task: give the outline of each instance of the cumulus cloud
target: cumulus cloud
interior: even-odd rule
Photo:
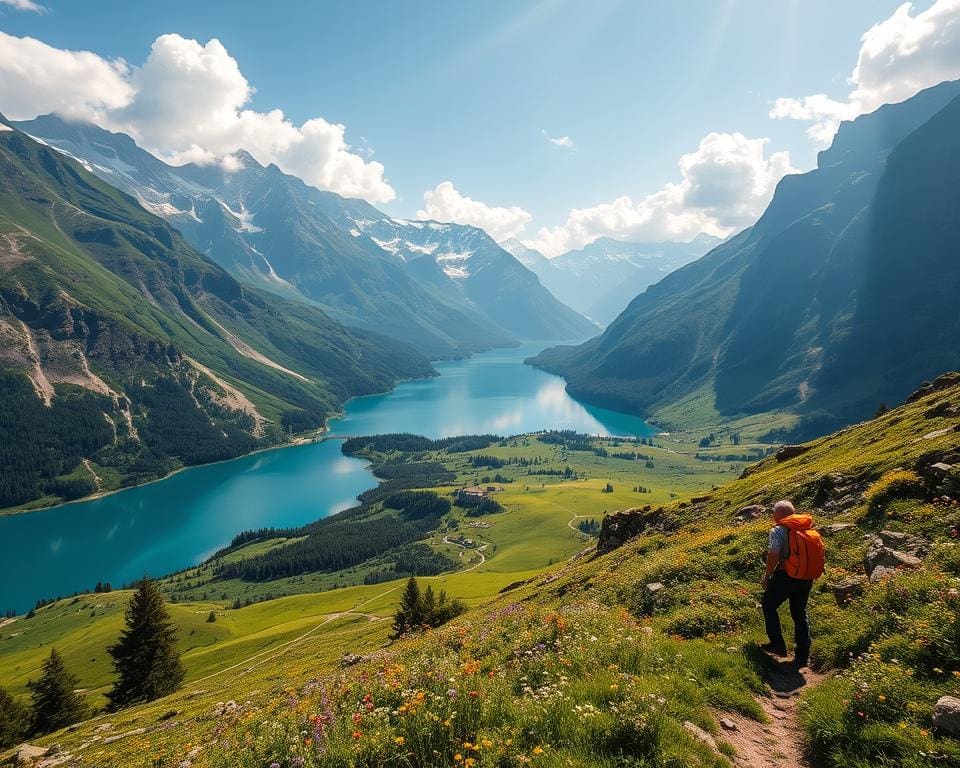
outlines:
[[[416,213],[418,219],[472,225],[483,229],[499,242],[518,235],[532,219],[531,214],[520,207],[495,207],[472,199],[461,194],[451,181],[445,181],[437,185],[435,189],[424,191],[424,208]]]
[[[102,121],[108,111],[127,105],[132,97],[132,88],[129,83],[130,69],[122,59],[106,60],[93,53],[58,49],[30,37],[17,38],[0,31],[0,105],[9,119],[30,119],[43,112],[55,112],[74,119]]]
[[[131,134],[141,145],[173,163],[220,163],[227,169],[237,168],[236,151],[246,149],[261,163],[273,163],[316,187],[375,202],[388,202],[396,194],[385,178],[383,165],[354,152],[345,139],[345,127],[317,117],[296,126],[278,108],[264,113],[246,107],[255,91],[225,47],[215,38],[205,44],[173,34],[158,36],[142,66],[134,69],[121,60],[109,61],[89,52],[63,51],[29,38],[18,38],[0,33],[0,98],[9,117],[24,119],[51,111]]]
[[[553,137],[549,135],[545,129],[542,129],[542,134],[546,139],[547,141],[556,146],[569,149],[573,149],[575,145],[574,141],[568,136]]]
[[[34,12],[39,13],[44,13],[47,11],[46,7],[39,4],[31,0],[0,0],[0,4],[6,5],[12,7],[17,10]]]
[[[808,135],[820,145],[827,145],[835,133],[840,121],[852,119],[885,103],[901,101],[930,86],[960,77],[960,0],[936,0],[927,10],[915,13],[914,3],[903,3],[889,18],[875,25],[862,36],[857,63],[849,79],[852,89],[844,100],[834,99],[822,93],[800,98],[778,98],[770,112],[770,117],[778,119],[795,119],[809,122]]]
[[[602,236],[639,241],[688,240],[703,232],[723,238],[756,220],[771,198],[778,182],[786,174],[795,172],[787,152],[765,153],[766,138],[752,139],[737,133],[711,133],[701,141],[697,150],[682,156],[678,163],[682,181],[668,184],[661,189],[637,201],[625,196],[590,208],[572,210],[562,226],[540,229],[536,237],[524,243],[550,257],[587,244]]]

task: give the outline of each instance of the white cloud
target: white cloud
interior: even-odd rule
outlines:
[[[0,31],[0,107],[9,119],[30,119],[40,113],[54,111],[70,118],[100,121],[109,110],[124,106],[132,97],[132,89],[129,83],[130,68],[120,59],[111,61],[89,52],[57,49],[31,37],[18,38]]]
[[[479,227],[483,229],[499,242],[519,234],[532,219],[531,214],[519,207],[494,207],[462,195],[451,181],[445,181],[437,185],[435,189],[424,191],[424,208],[416,213],[418,219],[451,222]]]
[[[556,146],[569,149],[573,149],[575,145],[574,141],[568,136],[553,137],[549,135],[545,129],[542,129],[542,134],[546,139],[547,141]]]
[[[778,182],[785,174],[795,172],[786,151],[765,155],[766,139],[750,139],[741,134],[711,133],[704,138],[696,151],[683,155],[678,163],[682,178],[679,183],[671,183],[636,202],[626,196],[589,208],[572,210],[562,226],[539,229],[536,237],[523,243],[551,257],[587,244],[602,236],[639,241],[688,240],[703,232],[716,236],[724,237],[756,220],[771,198]]]
[[[278,108],[264,113],[245,108],[254,91],[225,47],[216,38],[205,44],[173,34],[158,36],[141,68],[130,68],[124,61],[108,61],[92,53],[63,51],[29,38],[18,38],[0,33],[0,99],[10,118],[29,118],[51,111],[75,118],[92,120],[106,128],[129,133],[143,146],[171,162],[221,163],[228,168],[237,168],[236,151],[246,149],[261,163],[273,163],[316,187],[375,202],[386,202],[396,197],[379,162],[369,161],[351,149],[345,138],[345,127],[317,117],[295,126]]]
[[[34,12],[39,13],[44,13],[47,11],[46,7],[39,4],[31,0],[0,0],[0,4],[10,6],[17,10]]]
[[[839,123],[875,109],[885,103],[901,101],[930,86],[960,77],[960,0],[936,0],[927,10],[916,13],[913,3],[904,3],[887,19],[875,25],[862,36],[858,60],[849,79],[852,89],[845,100],[836,100],[824,94],[817,94],[799,99],[779,97],[770,112],[770,117],[778,119],[795,119],[812,122],[807,134],[820,145],[827,145],[835,133]]]

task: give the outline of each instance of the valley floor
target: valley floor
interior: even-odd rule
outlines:
[[[364,583],[388,569],[388,556],[333,572],[262,581],[220,580],[212,563],[164,580],[189,674],[183,690],[160,701],[103,716],[37,741],[58,745],[74,764],[231,767],[364,765],[739,766],[794,765],[931,768],[960,760],[960,742],[931,723],[937,698],[960,692],[960,508],[950,464],[960,464],[960,429],[941,402],[960,402],[956,385],[790,453],[767,458],[744,472],[745,461],[706,461],[704,454],[748,453],[753,446],[699,446],[658,437],[652,446],[620,441],[529,435],[462,452],[443,448],[370,455],[376,466],[441,466],[456,479],[428,484],[441,497],[462,486],[490,486],[501,509],[475,517],[456,505],[424,542],[461,568],[421,580],[469,602],[469,612],[444,627],[389,645],[387,640],[403,579]],[[828,570],[812,598],[815,670],[801,675],[766,658],[755,645],[763,638],[757,584],[768,522],[753,513],[784,495],[813,510],[828,540]],[[0,681],[18,695],[54,641],[95,702],[112,680],[103,650],[120,628],[126,592],[58,602],[0,628]],[[314,536],[307,528],[286,538],[266,537],[220,555],[221,561],[251,562]],[[600,557],[589,521],[624,507],[633,511],[606,520]],[[849,596],[834,599],[833,585],[853,584]],[[871,579],[877,562],[902,563]],[[630,533],[621,547],[612,525]]]

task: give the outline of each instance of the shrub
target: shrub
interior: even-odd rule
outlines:
[[[894,498],[922,498],[925,492],[922,479],[915,472],[899,469],[886,472],[866,490],[865,496],[868,502],[868,510],[874,514]]]

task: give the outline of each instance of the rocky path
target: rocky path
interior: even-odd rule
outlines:
[[[737,750],[733,763],[740,768],[815,768],[806,754],[797,709],[801,693],[808,687],[817,685],[825,676],[806,668],[799,670],[787,662],[776,662],[764,677],[770,688],[770,696],[757,698],[770,723],[761,723],[738,714],[721,714],[718,718],[723,732],[721,736]]]

